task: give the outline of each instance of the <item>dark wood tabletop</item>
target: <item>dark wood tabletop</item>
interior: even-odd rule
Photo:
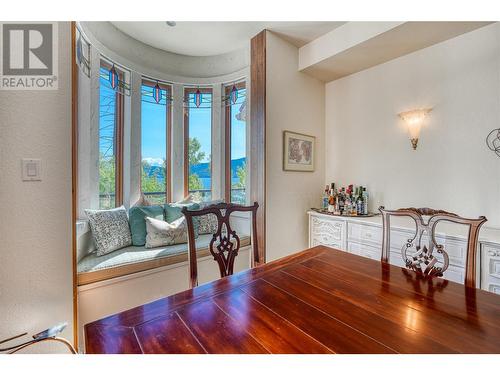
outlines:
[[[85,326],[86,353],[500,353],[500,296],[442,279],[420,280],[414,272],[394,266],[325,247],[319,246],[238,274],[96,321]]]

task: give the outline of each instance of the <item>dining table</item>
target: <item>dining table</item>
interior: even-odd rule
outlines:
[[[425,278],[413,271],[324,246],[317,246],[288,256],[90,323],[84,326],[86,353],[211,353],[215,354],[300,353],[330,354],[343,353],[387,354],[392,353],[500,353],[500,296],[480,289],[471,288],[442,278]]]

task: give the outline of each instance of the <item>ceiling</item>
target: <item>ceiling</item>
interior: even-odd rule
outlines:
[[[377,35],[371,34],[361,37],[364,28],[374,26],[369,22],[351,22],[333,32],[318,39],[299,50],[299,70],[315,77],[325,82],[329,82],[422,49],[485,26],[492,22],[481,22],[413,21],[411,22],[379,22],[379,25],[387,24],[387,29],[382,30]],[[353,35],[359,36],[355,39],[348,37]],[[322,50],[322,54],[317,53]]]
[[[296,46],[300,47],[318,37],[340,26],[346,22],[304,22],[177,22],[176,26],[172,27],[163,22],[111,22],[116,28],[133,38],[153,47],[178,54],[193,56],[210,56],[224,54],[241,49],[248,45],[248,41],[262,30],[267,29],[276,33]]]

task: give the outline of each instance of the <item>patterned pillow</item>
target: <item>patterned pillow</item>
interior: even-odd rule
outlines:
[[[184,216],[170,223],[162,220],[153,219],[155,218],[146,217],[146,226],[147,234],[145,248],[151,248],[163,246],[168,246],[176,244],[187,243],[188,239],[187,234],[187,224]],[[195,227],[195,238],[197,238],[198,234]]]
[[[209,214],[198,217],[198,234],[214,234],[217,232],[218,222],[217,217],[213,214]],[[211,200],[213,201],[203,202],[199,203],[200,209],[203,209],[223,202],[223,200]]]
[[[122,206],[121,207],[109,210],[85,210],[96,245],[96,255],[100,256],[130,245],[132,244],[131,235],[126,209]]]

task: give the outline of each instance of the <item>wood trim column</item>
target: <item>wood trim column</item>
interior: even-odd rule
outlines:
[[[265,263],[266,259],[266,251],[265,247],[266,243],[266,207],[265,203],[266,189],[266,29],[251,39],[250,105],[250,125],[251,129],[250,152],[250,190],[251,202],[258,202],[259,206],[257,214],[257,240],[259,252],[259,263]]]
[[[224,198],[226,203],[231,203],[231,150],[231,105],[225,105],[224,110],[224,157]],[[223,91],[226,98],[230,94],[231,86],[226,86]]]
[[[77,203],[78,193],[77,189],[78,183],[78,99],[78,69],[76,61],[76,22],[72,20],[71,25],[71,77],[71,103],[72,107],[71,130],[71,142],[72,176],[72,271],[73,293],[73,345],[78,351],[78,322],[77,279],[76,224],[78,213],[78,208]]]

